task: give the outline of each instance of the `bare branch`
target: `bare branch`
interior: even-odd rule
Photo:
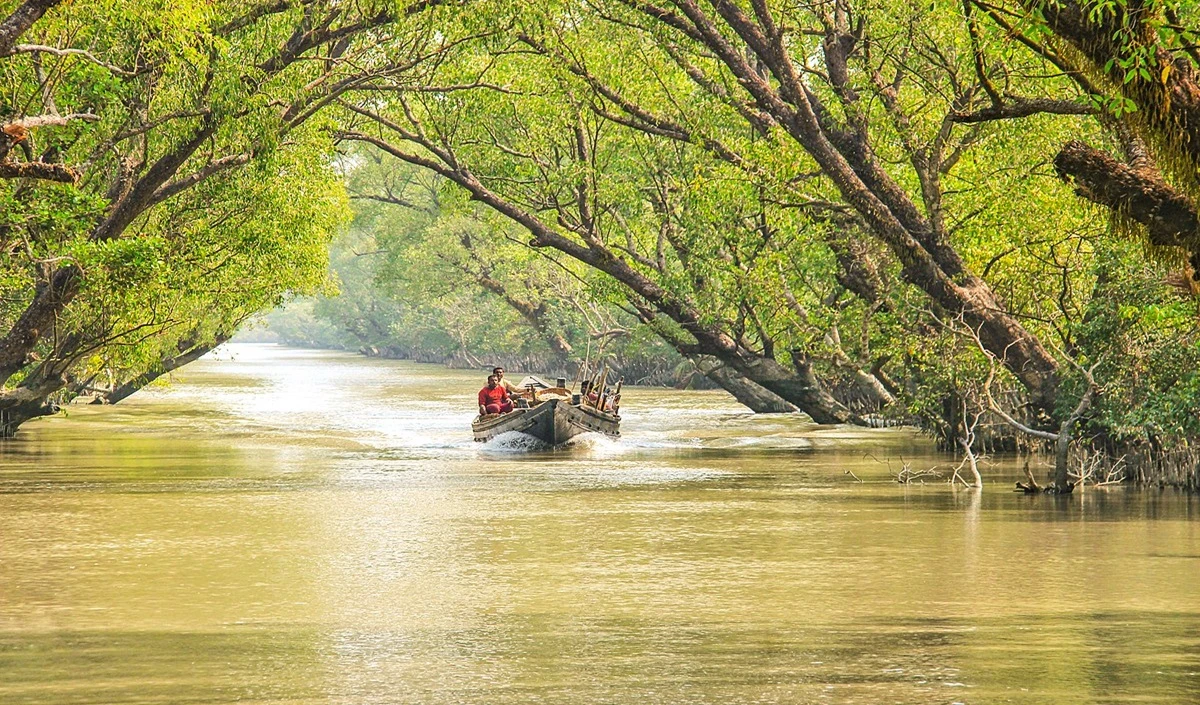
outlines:
[[[416,210],[421,208],[411,201],[391,195],[373,194],[352,194],[348,197],[352,200],[367,200],[394,205]]]
[[[49,114],[22,118],[11,121],[0,127],[0,131],[4,132],[17,141],[24,137],[17,135],[16,131],[26,131],[45,126],[64,126],[73,120],[82,120],[88,122],[95,122],[101,119],[98,115],[90,113],[73,113],[65,116]]]
[[[11,49],[8,55],[41,53],[49,54],[57,56],[80,56],[95,64],[105,68],[115,74],[125,76],[132,76],[135,72],[124,69],[119,66],[104,61],[87,50],[72,48],[61,48],[44,45],[32,44],[18,44]]]

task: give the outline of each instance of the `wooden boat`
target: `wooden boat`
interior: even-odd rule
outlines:
[[[477,417],[472,424],[475,441],[487,441],[503,433],[516,432],[527,434],[553,446],[562,444],[577,435],[588,432],[600,433],[613,438],[619,437],[619,415],[600,410],[591,405],[573,404],[567,399],[548,399],[535,403],[528,408],[518,408],[511,412]]]

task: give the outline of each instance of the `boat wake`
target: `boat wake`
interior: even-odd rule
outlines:
[[[598,454],[615,454],[625,450],[625,445],[619,440],[608,437],[598,433],[585,433],[571,439],[565,444],[564,448],[583,450]]]
[[[480,445],[480,449],[488,452],[517,453],[552,450],[552,447],[539,439],[521,432],[510,431],[503,433]],[[622,452],[625,448],[621,442],[597,433],[585,433],[573,438],[558,448],[559,450],[574,451],[583,451],[598,455],[610,455]]]
[[[548,450],[550,446],[538,439],[524,433],[512,431],[499,434],[480,446],[482,450],[493,452],[519,453],[543,450]]]

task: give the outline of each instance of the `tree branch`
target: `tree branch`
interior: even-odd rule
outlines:
[[[75,183],[79,177],[79,173],[71,167],[64,164],[47,163],[35,161],[27,162],[0,161],[0,178],[7,179],[29,178],[67,183]]]
[[[1064,146],[1054,160],[1055,168],[1061,178],[1074,185],[1078,194],[1091,201],[1109,208],[1146,226],[1152,242],[1160,246],[1179,246],[1194,247],[1200,234],[1200,222],[1195,203],[1185,194],[1178,191],[1161,179],[1153,171],[1136,169],[1080,141],[1071,141]]]
[[[105,68],[115,74],[125,76],[132,76],[135,72],[124,69],[119,66],[104,61],[87,50],[72,48],[61,48],[44,45],[32,44],[17,44],[10,49],[7,55],[12,55],[24,53],[44,53],[59,56],[80,56],[95,64]]]
[[[163,185],[152,194],[150,201],[151,205],[160,203],[183,191],[200,183],[215,174],[246,164],[251,160],[253,155],[249,153],[230,155],[215,160],[204,167],[193,173]]]
[[[957,111],[950,114],[950,120],[956,123],[969,124],[1026,117],[1037,114],[1076,115],[1096,115],[1099,111],[1092,106],[1072,101],[1043,98],[1027,98],[1006,94],[1007,103],[1002,102],[974,112]]]
[[[26,0],[5,19],[0,24],[0,57],[8,56],[12,54],[15,43],[26,31],[50,9],[59,4],[63,0]]]

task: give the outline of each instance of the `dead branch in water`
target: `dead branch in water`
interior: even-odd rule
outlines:
[[[882,460],[869,453],[864,456],[886,465],[889,473],[898,484],[909,484],[913,482],[919,482],[924,483],[925,478],[941,479],[941,473],[936,466],[925,469],[914,470],[909,462],[900,455],[901,468],[898,472],[893,470],[891,459]]]
[[[951,484],[961,480],[966,487],[982,488],[983,482],[978,467],[978,462],[981,456],[977,456],[973,449],[976,438],[976,429],[984,413],[983,409],[976,413],[969,423],[967,422],[968,414],[967,401],[963,398],[962,403],[963,436],[959,438],[958,442],[964,453],[963,459],[954,470],[950,480]],[[972,480],[970,484],[959,475],[965,466],[970,469]]]
[[[1079,454],[1079,468],[1071,472],[1070,476],[1078,486],[1082,487],[1088,484],[1097,487],[1119,484],[1124,481],[1126,472],[1125,455],[1118,457],[1109,467],[1103,468],[1107,458],[1103,452],[1081,448]],[[1102,468],[1104,472],[1104,479],[1099,479]]]
[[[1026,477],[1028,481],[1027,485],[1017,481],[1016,488],[1029,494],[1036,493],[1040,493],[1044,490],[1035,479],[1030,469],[1029,459],[1026,458],[1023,469]]]
[[[979,331],[959,320],[959,325],[950,325],[948,329],[960,335],[964,335],[974,342],[988,364],[988,373],[982,385],[980,395],[986,410],[990,411],[1016,430],[1033,437],[1054,442],[1056,455],[1053,486],[1044,491],[1069,494],[1078,483],[1071,481],[1068,459],[1076,428],[1091,409],[1094,400],[1101,390],[1093,374],[1101,362],[1097,359],[1089,368],[1085,368],[1069,355],[1055,348],[1059,355],[1086,380],[1087,386],[1078,403],[1066,419],[1062,421],[1057,432],[1036,429],[1020,422],[1000,407],[993,397],[991,388],[996,376],[999,359],[983,344]],[[1039,491],[1039,487],[1030,474],[1030,484],[1027,488],[1018,482],[1018,487],[1028,492]],[[964,424],[966,416],[966,408],[964,402]],[[968,433],[973,438],[973,427]]]

